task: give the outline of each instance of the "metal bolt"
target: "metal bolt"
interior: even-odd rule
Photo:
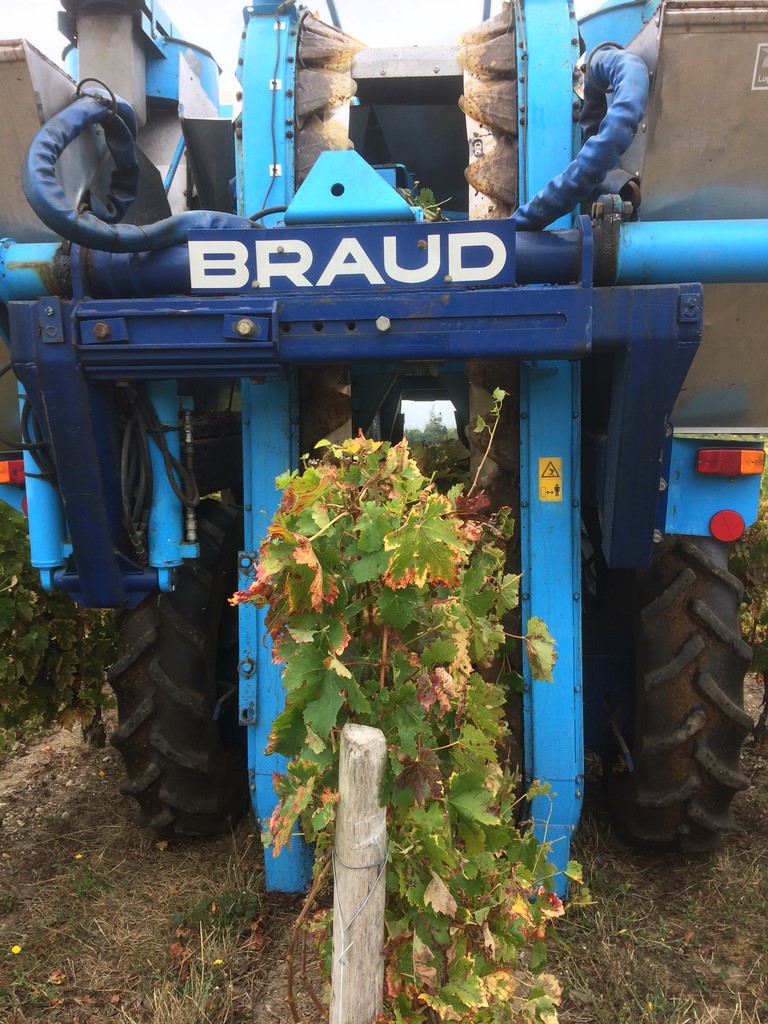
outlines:
[[[445,283],[450,283],[454,280],[453,279],[451,275],[445,275],[444,280]]]
[[[574,499],[572,502],[572,507],[574,508],[578,508],[580,504],[579,500]]]
[[[251,337],[255,332],[256,326],[252,320],[248,318],[244,318],[237,321],[233,326],[236,333],[242,337]]]
[[[108,338],[111,334],[111,328],[106,322],[97,322],[93,327],[93,335],[97,338],[102,340]]]
[[[51,317],[54,315],[54,311],[53,307],[49,306],[47,306],[44,311],[46,316]]]
[[[667,488],[667,482],[665,479],[661,478],[659,482],[659,490],[660,492],[664,492]]]
[[[573,594],[573,599],[575,602],[579,602],[580,600],[580,594],[576,593]]]
[[[433,67],[433,71],[436,75],[440,72],[440,66],[436,63]]]
[[[280,245],[278,245],[276,251],[279,254],[283,254],[285,251],[284,246]]]
[[[582,791],[578,790],[576,791],[575,792],[575,796],[577,799],[581,799],[583,795]]]
[[[385,333],[389,331],[391,327],[391,322],[389,318],[385,316],[379,316],[375,322],[376,329],[381,332]]]
[[[427,244],[426,240],[422,239],[420,239],[417,243],[417,248],[421,249],[425,249],[427,248]]]
[[[653,543],[660,543],[663,539],[663,533],[659,530],[654,530],[653,535]]]
[[[386,68],[381,68],[379,72],[379,76],[385,77],[387,73]]]
[[[55,337],[57,332],[55,326],[49,326],[45,328],[45,332],[46,336],[51,337]]]
[[[634,212],[633,204],[629,201],[625,201],[622,205],[622,214],[625,219],[631,218]]]

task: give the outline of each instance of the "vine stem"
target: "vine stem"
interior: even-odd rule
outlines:
[[[491,430],[488,444],[479,465],[472,483],[467,493],[467,498],[471,497],[478,483],[481,473],[488,458],[494,442],[495,434],[498,428],[500,421],[500,406],[496,410],[496,418]]]
[[[301,1024],[301,1019],[298,1013],[294,988],[294,965],[297,940],[318,893],[321,885],[331,865],[331,849],[324,856],[322,864],[315,877],[301,910],[291,930],[291,937],[286,958],[287,972],[287,979],[286,983],[287,991],[286,1001],[295,1024]],[[322,1007],[318,1008],[324,1013]]]
[[[310,544],[320,537],[329,529],[338,522],[349,514],[349,510],[345,510],[331,520],[314,534],[307,539]]]
[[[389,631],[388,626],[384,623],[382,637],[382,654],[380,668],[380,690],[384,690],[387,662],[387,657],[388,635]]]

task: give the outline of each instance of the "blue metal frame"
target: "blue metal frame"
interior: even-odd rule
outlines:
[[[294,86],[295,64],[298,41],[298,16],[294,5],[278,16],[278,2],[267,0],[245,9],[246,25],[238,62],[237,76],[242,87],[243,103],[241,118],[236,130],[238,210],[245,216],[253,216],[264,208],[289,205],[294,193]],[[266,226],[275,223],[279,215],[271,215],[261,221]]]
[[[557,643],[557,661],[553,673],[554,683],[534,681],[527,661],[524,674],[525,763],[527,782],[546,781],[551,787],[550,794],[535,796],[531,803],[531,816],[536,834],[551,845],[550,859],[561,872],[569,860],[570,840],[579,818],[583,792],[583,764],[580,527],[580,378],[578,366],[568,362],[525,362],[520,369],[521,463],[521,550],[523,565],[522,596],[523,628],[532,614],[544,620]],[[563,892],[568,880],[558,875],[557,886]]]
[[[532,615],[545,619],[559,647],[553,685],[533,681],[528,661],[524,664],[525,696],[524,702],[526,779],[529,784],[542,774],[553,784],[552,796],[534,798],[531,811],[537,837],[552,843],[552,860],[562,870],[569,858],[571,835],[578,821],[583,780],[583,760],[579,538],[579,454],[579,374],[575,363],[521,364],[521,548],[523,579],[522,603],[524,622]],[[517,34],[521,46],[520,173],[520,204],[528,201],[570,163],[576,150],[576,127],[574,119],[573,71],[578,57],[578,31],[572,3],[563,4],[561,0],[527,0]],[[539,501],[538,458],[562,458],[562,501]],[[565,875],[556,877],[557,891],[564,892],[568,884]],[[551,227],[570,227],[570,218],[562,218]],[[573,733],[562,724],[573,722]]]
[[[299,22],[294,4],[281,12],[278,0],[256,0],[244,13],[246,25],[237,66],[243,95],[242,113],[236,129],[237,185],[237,209],[244,217],[259,214],[263,208],[288,206],[295,192],[294,165],[295,75]],[[247,372],[248,378],[242,380],[245,519],[245,546],[251,552],[256,552],[279,499],[273,481],[278,474],[297,464],[298,455],[293,420],[292,382],[267,378],[255,385],[253,377],[270,378],[276,374]],[[272,663],[269,640],[264,628],[264,611],[240,605],[241,684],[241,721],[248,723],[248,764],[252,801],[257,818],[266,826],[276,802],[271,773],[285,769],[284,758],[264,755],[271,724],[282,709],[284,701],[280,668]],[[279,857],[265,856],[266,888],[277,891],[304,891],[312,873],[312,855],[298,834]],[[269,305],[266,317],[260,322],[265,332],[257,343],[274,351],[278,339],[275,305]],[[265,226],[273,225],[281,214],[263,216],[259,222]],[[255,664],[251,677],[243,677],[242,667]],[[246,573],[247,556],[244,552],[240,564],[241,575]],[[224,332],[233,330],[233,321],[229,320]]]
[[[551,802],[538,797],[531,810],[561,867],[568,858],[568,839],[578,811],[581,773],[578,530],[578,360],[588,355],[592,345],[621,357],[628,344],[647,373],[618,375],[640,408],[659,393],[655,339],[662,337],[674,365],[681,349],[695,349],[702,325],[698,290],[691,286],[593,289],[586,284],[557,287],[461,288],[448,295],[392,294],[386,305],[393,314],[390,332],[383,336],[376,326],[383,300],[377,292],[342,292],[336,295],[283,293],[258,301],[249,295],[219,298],[10,303],[13,357],[44,431],[51,437],[72,535],[77,573],[53,569],[55,581],[87,604],[126,604],[135,590],[150,591],[159,583],[115,555],[114,482],[118,476],[101,432],[112,420],[102,382],[126,378],[158,380],[174,375],[206,378],[244,376],[245,547],[250,561],[278,500],[273,477],[296,462],[291,385],[281,376],[293,361],[380,361],[383,349],[398,361],[443,362],[457,353],[528,359],[522,371],[523,433],[523,495],[524,611],[547,620],[558,642],[557,684],[531,683],[526,698],[529,779],[544,772],[557,791]],[[256,812],[266,822],[275,803],[270,776],[281,763],[263,756],[268,730],[281,705],[280,674],[262,643],[263,621],[250,606],[242,606],[241,655],[241,721],[249,725],[249,760]],[[267,884],[274,889],[298,889],[306,884],[307,853],[297,838],[293,851],[267,859]],[[561,458],[562,493],[559,501],[536,504],[539,458]],[[242,337],[233,325],[245,317],[259,323],[255,341]],[[618,460],[617,469],[633,480],[637,469]],[[110,327],[109,340],[97,337],[96,322]],[[658,496],[658,475],[648,483],[653,501]],[[551,329],[550,313],[560,325],[560,335]],[[562,722],[574,722],[573,734],[562,729]],[[663,372],[673,392],[672,374]]]
[[[240,554],[240,587],[245,588],[254,578],[257,551],[279,502],[280,495],[275,486],[275,478],[299,460],[295,431],[283,427],[295,421],[295,398],[291,380],[266,380],[260,384],[243,381],[242,397],[245,513],[245,551]],[[244,603],[240,608],[240,722],[248,727],[248,763],[249,783],[256,817],[266,826],[277,802],[271,779],[274,772],[285,772],[287,760],[279,754],[265,755],[272,725],[284,705],[281,667],[273,662],[271,641],[264,627],[266,610]],[[303,892],[311,879],[313,855],[297,832],[288,848],[274,858],[268,850],[265,856],[266,886],[271,891]]]

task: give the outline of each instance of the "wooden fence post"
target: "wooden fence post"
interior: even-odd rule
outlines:
[[[334,862],[334,906],[332,984],[329,1024],[371,1024],[383,1008],[384,963],[382,953],[384,941],[385,871],[387,851],[386,808],[380,806],[380,792],[387,751],[385,736],[379,729],[347,723],[341,733],[338,805]]]

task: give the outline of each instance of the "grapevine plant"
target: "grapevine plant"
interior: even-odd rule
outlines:
[[[340,730],[349,721],[381,728],[389,749],[382,802],[388,806],[389,842],[385,952],[387,1021],[403,1024],[441,1020],[498,1023],[515,1020],[556,1021],[557,981],[542,971],[548,927],[564,910],[551,885],[553,870],[533,832],[518,829],[520,809],[515,770],[501,758],[506,734],[504,709],[515,674],[503,670],[510,643],[522,639],[537,678],[550,681],[555,649],[542,621],[531,619],[525,638],[509,637],[504,616],[517,605],[519,578],[505,570],[505,545],[513,528],[507,509],[490,515],[486,497],[457,485],[444,495],[417,468],[404,441],[394,446],[360,437],[335,446],[325,441],[323,458],[277,480],[283,498],[262,546],[255,583],[232,599],[270,605],[266,617],[274,661],[284,663],[285,710],[274,723],[268,749],[291,758],[286,774],[274,777],[279,802],[268,827],[276,855],[299,830],[316,849],[320,871],[333,845]],[[312,932],[329,946],[330,910],[316,914]]]
[[[108,699],[103,692],[105,677],[104,666],[111,662],[114,652],[114,628],[108,612],[80,610],[65,594],[45,594],[40,587],[37,573],[30,565],[26,520],[21,514],[0,503],[0,638],[0,731],[10,738],[33,725],[46,725],[55,720],[67,726],[89,723]]]

